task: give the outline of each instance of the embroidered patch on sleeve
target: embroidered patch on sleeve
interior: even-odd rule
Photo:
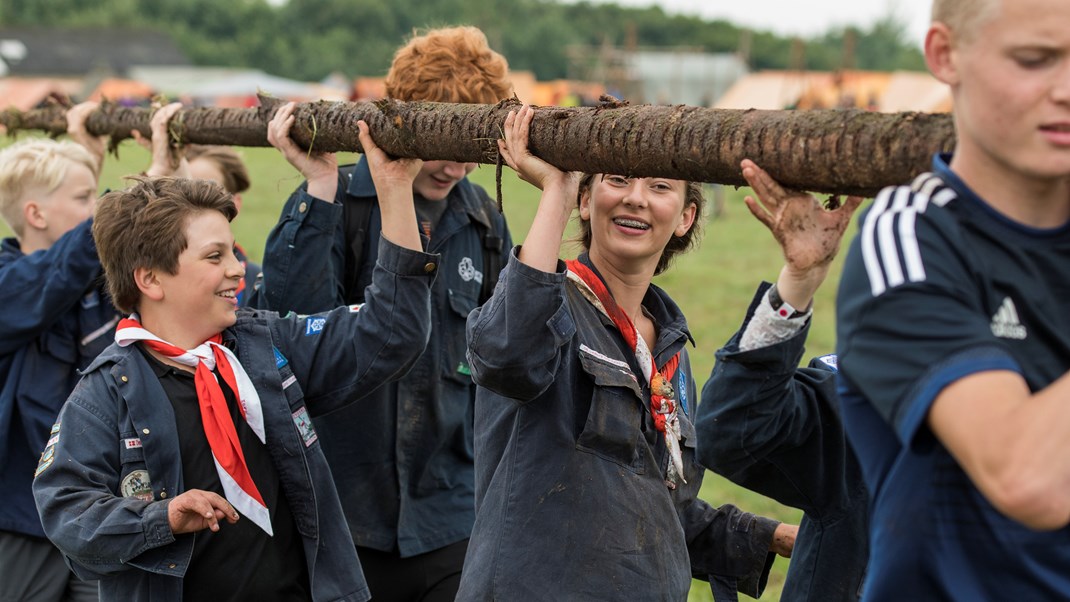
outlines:
[[[40,457],[39,462],[34,474],[35,478],[47,469],[53,464],[55,456],[55,447],[58,443],[60,439],[60,422],[56,422],[51,429],[50,433],[50,437]]]
[[[122,479],[120,485],[120,493],[123,498],[134,498],[146,501],[153,501],[154,498],[149,473],[143,469],[139,469],[131,472]]]
[[[327,318],[320,316],[310,316],[306,318],[305,336],[311,336],[320,334],[324,327],[327,320]]]
[[[363,306],[363,304],[356,304],[352,305],[349,305],[348,308],[351,314],[352,313],[356,313],[360,311],[360,310]]]
[[[817,359],[831,368],[838,371],[838,358],[836,354],[828,354],[830,355],[821,356],[817,358]]]
[[[282,353],[277,348],[273,346],[272,348],[276,364],[276,368],[280,369],[288,364],[288,361]]]
[[[293,421],[306,447],[310,446],[319,439],[305,406],[292,413]]]
[[[136,449],[142,447],[142,442],[140,438],[129,438],[123,440],[126,449]]]

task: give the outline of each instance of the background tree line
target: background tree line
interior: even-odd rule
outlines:
[[[350,77],[384,75],[395,49],[417,28],[471,23],[486,32],[493,47],[506,55],[513,69],[533,71],[541,81],[577,75],[569,71],[568,47],[576,45],[689,46],[711,52],[730,52],[746,49],[750,68],[835,70],[843,67],[873,70],[924,69],[923,57],[907,38],[905,25],[889,15],[867,29],[839,28],[800,43],[768,32],[750,32],[724,21],[668,14],[660,8],[626,8],[611,4],[563,4],[550,0],[435,0],[284,0],[273,2],[266,0],[0,0],[0,21],[8,26],[35,25],[82,27],[146,26],[169,32],[194,64],[258,68],[278,75],[305,80],[319,80],[334,71]]]

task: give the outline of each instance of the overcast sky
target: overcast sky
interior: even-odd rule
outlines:
[[[928,25],[931,0],[593,0],[597,2],[612,1],[625,6],[640,6],[659,5],[669,12],[696,15],[711,19],[724,19],[738,25],[785,34],[809,36],[820,34],[835,26],[855,25],[865,28],[885,15],[892,14],[907,24],[910,38],[920,48]]]

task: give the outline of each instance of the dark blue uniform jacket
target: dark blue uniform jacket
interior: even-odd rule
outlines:
[[[59,410],[79,378],[76,370],[86,368],[92,359],[111,343],[118,314],[107,300],[101,284],[102,272],[91,234],[91,220],[69,231],[47,250],[24,255],[15,239],[9,238],[0,243],[0,412],[0,529],[43,538],[44,534],[34,503],[31,488],[34,471]]]
[[[224,343],[234,351],[256,387],[262,403],[267,443],[302,541],[314,600],[368,600],[369,594],[319,440],[304,418],[308,415],[333,411],[405,373],[423,348],[428,336],[429,279],[423,268],[435,257],[406,250],[383,241],[374,283],[376,291],[359,311],[344,306],[321,315],[280,317],[273,312],[241,309],[236,325],[223,331]],[[137,349],[113,345],[94,361],[61,412],[34,482],[34,493],[47,535],[73,562],[72,566],[82,577],[99,577],[101,600],[182,601],[182,578],[189,564],[196,534],[173,535],[167,521],[168,500],[183,492],[182,465],[172,406],[149,363]],[[127,474],[147,470],[152,500],[124,497],[120,485]]]
[[[356,545],[387,551],[397,549],[403,557],[429,552],[469,537],[474,520],[474,474],[472,450],[472,412],[475,392],[466,358],[465,319],[477,305],[485,273],[483,243],[477,221],[490,226],[503,235],[502,257],[512,245],[502,215],[486,211],[481,189],[464,179],[446,197],[447,209],[426,244],[428,251],[441,254],[440,272],[432,288],[431,335],[427,348],[406,377],[379,390],[357,406],[341,410],[316,422]],[[342,204],[346,197],[375,199],[376,194],[366,160],[362,159],[355,167],[347,188],[339,188],[334,204],[316,200],[300,188],[288,200],[266,246],[259,306],[281,311],[314,312],[356,301],[369,281],[382,222],[377,204],[373,207],[356,291],[344,291],[347,250]]]
[[[859,598],[868,557],[867,492],[858,462],[846,439],[837,399],[834,356],[813,359],[808,368],[798,368],[810,324],[791,339],[767,347],[740,352],[738,344],[769,284],[760,286],[742,327],[716,355],[717,363],[704,389],[695,424],[699,439],[698,453],[701,463],[735,483],[804,512],[781,600],[787,601],[853,601]]]
[[[642,304],[658,325],[658,338],[651,351],[659,367],[680,351],[680,366],[672,381],[679,405],[685,482],[670,490],[665,481],[668,456],[663,435],[656,430],[649,409],[649,387],[619,331],[568,282],[561,263],[557,273],[543,273],[519,262],[513,254],[492,299],[468,318],[469,354],[477,384],[476,423],[477,519],[466,557],[458,600],[686,600],[693,576],[711,581],[718,600],[735,600],[737,589],[756,598],[761,593],[773,558],[768,549],[777,523],[727,506],[716,508],[697,498],[705,469],[695,460],[695,432],[689,414],[694,411],[696,391],[684,345],[691,339],[679,307],[660,289],[652,285]]]

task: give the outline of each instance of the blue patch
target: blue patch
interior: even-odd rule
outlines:
[[[280,369],[288,364],[288,361],[281,353],[277,348],[273,346],[272,348],[275,359],[277,369]]]
[[[679,377],[676,387],[678,393],[679,405],[685,415],[689,415],[687,394],[688,390],[687,385],[687,373],[681,370],[677,372]]]
[[[306,318],[306,325],[305,336],[317,335],[321,332],[328,318],[320,316],[310,316]]]

